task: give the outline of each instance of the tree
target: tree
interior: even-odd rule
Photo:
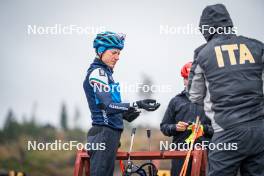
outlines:
[[[37,102],[34,102],[32,106],[31,113],[30,121],[34,126],[36,123],[36,115],[38,104]]]
[[[12,109],[9,109],[7,114],[5,124],[4,122],[3,133],[5,139],[3,140],[10,140],[17,139],[17,138],[20,134],[20,127],[17,121],[16,120],[14,113]]]
[[[68,120],[67,109],[65,103],[62,103],[61,109],[61,113],[60,117],[61,119],[60,120],[61,128],[64,130],[68,130],[68,126],[67,121]]]
[[[74,115],[74,127],[75,129],[79,129],[79,123],[78,122],[80,118],[81,114],[79,109],[76,105]]]
[[[4,124],[4,130],[8,130],[12,125],[15,121],[16,122],[14,114],[12,109],[9,109],[7,114],[5,123]]]

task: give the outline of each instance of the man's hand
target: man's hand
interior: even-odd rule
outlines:
[[[179,121],[176,125],[176,130],[179,131],[185,131],[189,125],[188,123],[181,121]]]
[[[135,101],[137,102],[133,103],[133,106],[143,109],[147,110],[148,111],[154,111],[158,109],[160,105],[160,103],[157,103],[156,100],[152,99],[144,99],[146,100]]]
[[[129,121],[127,122],[132,122],[133,121],[140,115],[141,111],[137,111],[135,108],[131,107],[130,106],[129,110],[123,113],[123,119]]]

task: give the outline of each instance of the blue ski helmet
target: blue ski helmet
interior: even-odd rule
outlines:
[[[105,32],[104,32],[97,34],[96,38],[94,39],[93,46],[95,49],[97,54],[100,55],[106,51],[106,50],[114,48],[122,50],[124,46],[125,34],[117,33],[107,31]]]

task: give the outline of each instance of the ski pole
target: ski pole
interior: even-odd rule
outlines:
[[[130,145],[129,154],[131,153],[134,141],[135,134],[136,130],[136,128],[133,128],[132,130],[131,137],[131,141]]]
[[[200,118],[201,117],[197,116],[195,124],[194,135],[191,141],[190,149],[189,150],[186,156],[186,158],[182,167],[182,169],[180,173],[180,176],[185,176],[187,172],[189,162],[192,150],[193,150],[194,143],[196,139],[200,126],[201,122],[200,123]]]
[[[131,135],[131,139],[130,146],[128,154],[129,155],[127,163],[128,167],[127,165],[127,170],[126,170],[129,175],[132,171],[132,165],[133,165],[130,158],[130,153],[131,153],[134,141],[135,131],[136,133],[136,128],[133,128],[132,131]]]
[[[151,150],[151,130],[149,129],[145,130],[147,131],[147,135],[149,146],[149,153]],[[150,166],[148,166],[149,175],[152,175],[153,171],[152,173],[152,167]],[[149,160],[150,163],[152,163],[152,160]]]

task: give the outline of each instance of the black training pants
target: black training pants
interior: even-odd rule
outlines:
[[[215,149],[213,150],[209,150],[209,176],[235,176],[240,167],[241,176],[264,176],[264,120],[257,120],[259,121],[248,122],[237,127],[227,130],[220,132],[214,133],[211,143],[217,144],[220,146],[224,146],[220,143],[225,143],[226,149],[222,150]],[[237,150],[225,150],[229,147],[227,145],[232,143],[237,143]]]
[[[102,126],[93,126],[89,131],[87,136],[88,140],[88,143],[105,143],[105,150],[91,150],[89,151],[90,157],[90,176],[113,176],[115,161],[121,135],[122,131],[112,129],[108,127]]]

